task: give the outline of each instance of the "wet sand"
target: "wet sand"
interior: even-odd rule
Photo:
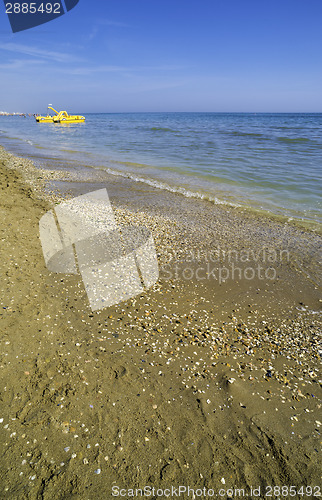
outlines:
[[[129,181],[104,176],[91,183],[67,172],[34,168],[31,163],[0,150],[2,228],[1,233],[1,399],[0,403],[1,469],[1,498],[19,499],[112,498],[112,486],[133,489],[148,486],[164,489],[182,485],[214,491],[242,488],[250,495],[250,488],[260,488],[263,498],[268,485],[313,486],[320,485],[321,427],[320,323],[319,274],[317,259],[320,236],[279,221],[260,218],[250,213],[158,191]],[[58,187],[65,198],[101,187],[107,187],[118,224],[146,225],[152,232],[156,245],[160,270],[159,282],[145,293],[120,304],[95,313],[91,312],[80,276],[49,273],[43,259],[38,230],[39,219],[61,198],[53,190]],[[184,492],[180,498],[194,498]]]

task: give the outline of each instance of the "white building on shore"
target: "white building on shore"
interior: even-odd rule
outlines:
[[[19,116],[24,115],[24,113],[14,112],[10,113],[5,111],[0,111],[0,116],[13,116],[17,115]]]

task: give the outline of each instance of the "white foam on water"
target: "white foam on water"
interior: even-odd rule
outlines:
[[[155,188],[181,194],[188,198],[195,198],[210,201],[216,204],[227,205],[237,208],[242,206],[239,204],[218,199],[219,198],[213,196],[195,191],[191,191],[183,187],[179,186],[172,186],[163,182],[152,179],[141,177],[131,173],[127,172],[122,172],[118,171],[108,168],[103,168],[103,170],[112,175],[130,179],[136,182],[141,182],[149,185]],[[93,167],[97,169],[99,167]]]

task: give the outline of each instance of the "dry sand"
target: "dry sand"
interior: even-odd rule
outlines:
[[[151,229],[156,243],[161,271],[160,281],[145,294],[96,313],[91,313],[80,277],[50,273],[44,265],[38,230],[39,219],[59,199],[48,195],[48,180],[56,176],[55,172],[35,169],[29,161],[17,158],[0,150],[1,191],[1,380],[0,423],[1,447],[1,499],[111,499],[113,486],[132,489],[148,486],[164,489],[182,485],[214,491],[242,488],[250,496],[250,488],[261,488],[262,499],[269,485],[317,486],[321,484],[321,397],[319,304],[315,255],[319,236],[259,219],[221,207],[212,208],[211,216],[200,209],[200,202],[191,201],[189,210],[178,194],[171,214],[156,203],[148,210],[144,204],[154,194],[151,190],[127,203],[124,193],[129,186],[118,187],[111,182],[112,200],[119,223],[143,223]],[[286,243],[292,258],[274,262],[277,274],[274,280],[207,280],[183,279],[182,271],[188,267],[195,270],[208,258],[215,237],[219,248],[259,248],[273,240],[281,251]],[[70,195],[87,187],[70,185]],[[166,498],[155,491],[149,498]],[[222,265],[232,264],[221,255]],[[180,498],[194,498],[185,492]],[[131,498],[130,490],[123,498]],[[194,263],[188,261],[193,253]]]

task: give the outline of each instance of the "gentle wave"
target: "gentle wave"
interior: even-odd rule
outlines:
[[[218,205],[228,206],[234,208],[238,208],[252,212],[262,216],[274,217],[283,222],[291,222],[297,225],[297,224],[308,229],[319,232],[320,225],[308,219],[303,218],[301,220],[297,217],[292,217],[279,213],[273,213],[260,207],[251,206],[221,199],[208,193],[204,193],[197,191],[192,191],[184,187],[176,185],[177,186],[172,185],[153,179],[144,177],[128,172],[122,172],[109,167],[97,166],[89,166],[97,170],[102,170],[111,175],[120,177],[131,180],[131,181],[143,183],[152,187],[158,189],[182,195],[187,198],[191,198],[203,200]]]
[[[168,132],[175,133],[179,133],[179,131],[178,130],[174,130],[170,128],[160,127],[151,127],[150,130],[153,131]]]
[[[302,137],[296,138],[281,137],[277,137],[277,140],[282,142],[289,143],[301,143],[310,142],[310,139]]]
[[[179,186],[172,186],[163,182],[148,178],[141,177],[137,175],[127,172],[122,172],[114,170],[108,167],[92,167],[93,168],[103,170],[108,173],[108,174],[125,178],[132,180],[136,182],[141,182],[151,186],[158,189],[164,190],[175,193],[181,194],[188,198],[195,198],[205,200],[212,202],[216,204],[224,205],[228,205],[232,207],[242,207],[239,204],[218,199],[218,198],[205,193],[195,192],[197,191],[191,191],[183,187]]]
[[[228,133],[234,136],[249,137],[263,138],[264,136],[263,134],[259,133],[249,133],[237,131],[233,131]]]

